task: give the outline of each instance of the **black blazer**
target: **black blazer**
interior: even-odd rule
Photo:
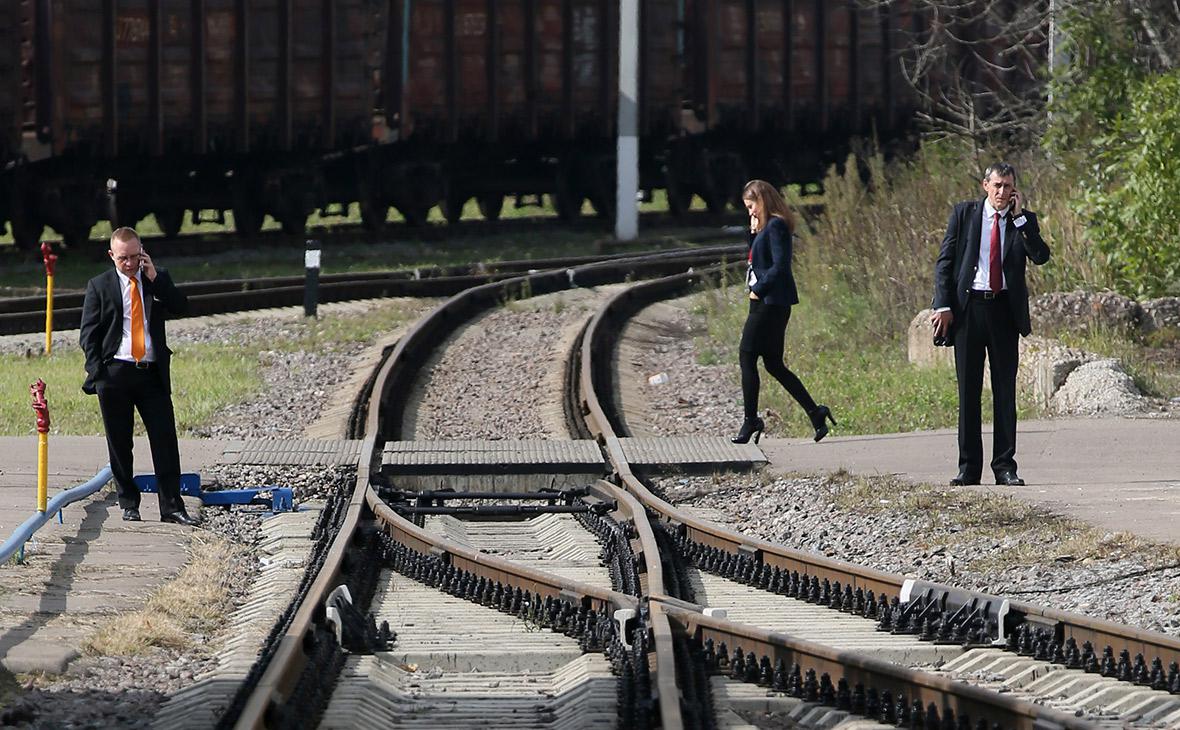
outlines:
[[[763,303],[774,305],[787,306],[797,304],[799,300],[792,269],[792,233],[783,219],[772,216],[766,226],[756,235],[751,234],[751,256],[750,265],[757,280],[751,289]]]
[[[117,271],[112,268],[88,281],[84,302],[79,337],[79,343],[85,355],[85,369],[88,375],[82,386],[84,393],[96,394],[96,383],[106,377],[106,367],[120,348],[122,336],[123,308],[120,283]],[[170,379],[169,368],[171,352],[167,345],[165,326],[166,316],[185,314],[188,307],[187,297],[176,287],[166,270],[157,267],[156,281],[149,281],[146,276],[141,277],[148,325],[157,365],[166,391],[170,392]]]
[[[985,199],[958,203],[952,211],[936,263],[933,305],[935,309],[949,307],[957,320],[964,314],[978,265],[983,212]],[[1001,262],[1008,293],[1007,299],[1020,335],[1027,336],[1031,331],[1027,286],[1025,274],[1027,259],[1040,266],[1050,259],[1050,250],[1040,234],[1036,214],[1024,209],[1025,223],[1018,228],[1010,214],[1005,217],[1004,246]]]

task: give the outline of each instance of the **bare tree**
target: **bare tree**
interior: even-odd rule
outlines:
[[[1180,0],[957,0],[859,0],[866,5],[912,12],[908,44],[899,51],[897,63],[919,99],[919,116],[929,136],[969,138],[979,148],[1002,138],[1023,143],[1037,138],[1045,128],[1048,82],[1056,64],[1063,73],[1085,73],[1087,58],[1064,58],[1053,49],[1061,39],[1052,36],[1069,27],[1069,18],[1083,17],[1097,9],[1114,11],[1118,27],[1113,29],[1128,38],[1134,62],[1146,71],[1172,70],[1180,60]]]

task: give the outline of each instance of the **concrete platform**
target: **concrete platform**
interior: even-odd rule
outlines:
[[[735,444],[727,437],[684,436],[656,438],[621,438],[617,440],[627,460],[633,468],[645,472],[710,473],[714,471],[746,470],[767,462],[767,458],[755,443]]]
[[[1112,530],[1125,531],[1153,540],[1180,543],[1180,420],[1172,419],[1058,419],[1019,422],[1016,456],[1026,487],[1000,487],[988,483],[993,475],[984,473],[985,484],[965,489],[999,491]],[[844,437],[830,436],[818,444],[808,439],[765,439],[761,442],[775,472],[823,473],[843,469],[855,474],[892,475],[918,483],[946,484],[957,471],[956,430],[945,429],[936,431]],[[984,424],[984,458],[991,458],[991,426]]]
[[[63,524],[52,518],[26,545],[26,560],[20,565],[14,560],[0,567],[0,665],[12,672],[60,672],[77,654],[82,640],[109,617],[139,608],[149,595],[179,571],[187,559],[187,542],[194,529],[160,522],[157,497],[145,494],[141,504],[142,523],[124,523],[112,486],[107,487],[63,510]],[[0,539],[5,539],[36,510],[37,438],[31,437],[0,437]],[[51,436],[49,450],[49,496],[90,480],[108,460],[104,438]],[[182,469],[198,472],[219,461],[226,442],[184,439],[180,443]],[[152,465],[147,440],[134,439],[138,473],[150,472]],[[199,499],[185,498],[191,515],[200,513]]]

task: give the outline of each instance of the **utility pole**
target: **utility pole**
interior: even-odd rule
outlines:
[[[619,70],[616,213],[615,233],[618,240],[625,241],[634,240],[638,235],[638,206],[637,202],[638,184],[638,110],[639,0],[620,0],[619,7],[620,26],[619,43]]]

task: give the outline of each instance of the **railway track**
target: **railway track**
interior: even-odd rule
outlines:
[[[479,724],[513,716],[526,725],[577,727],[608,720],[621,727],[739,727],[742,708],[781,710],[793,722],[830,726],[849,716],[909,727],[1082,728],[1112,722],[1151,727],[1180,721],[1176,639],[1018,602],[920,582],[751,539],[661,500],[627,458],[612,363],[621,323],[648,303],[704,284],[720,270],[676,275],[620,290],[596,312],[566,364],[570,436],[593,434],[611,468],[610,481],[596,480],[579,492],[454,495],[458,500],[398,491],[381,472],[382,443],[404,438],[408,399],[430,354],[472,316],[508,299],[684,267],[684,262],[667,255],[537,273],[467,289],[441,305],[404,336],[374,379],[355,491],[333,508],[333,541],[325,546],[300,601],[280,625],[221,726],[276,727],[390,724]],[[594,544],[600,548],[608,576],[589,565]],[[521,520],[538,496],[546,503],[535,519]],[[451,663],[435,671],[418,672],[442,657]],[[1098,688],[1081,700],[1082,685]],[[325,696],[337,671],[336,693]]]
[[[636,254],[612,254],[497,262],[460,266],[437,266],[382,272],[326,274],[319,277],[318,300],[324,303],[383,297],[452,296],[469,288],[538,270],[563,269],[598,262],[632,258]],[[189,299],[189,317],[276,307],[303,305],[304,276],[287,276],[253,279],[214,280],[180,285]],[[33,333],[45,331],[45,296],[0,298],[0,335]],[[67,293],[54,296],[54,330],[75,329],[80,325],[84,293]],[[685,257],[706,264],[726,255],[740,256],[739,245],[707,245],[669,250],[664,255]]]

